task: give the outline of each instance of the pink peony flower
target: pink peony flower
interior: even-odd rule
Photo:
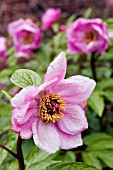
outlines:
[[[22,139],[28,139],[32,137],[32,134],[35,143],[38,147],[50,154],[56,152],[59,148],[66,149],[75,148],[78,146],[82,145],[82,141],[81,134],[82,131],[88,128],[88,125],[85,113],[85,108],[87,100],[91,94],[95,86],[95,81],[83,76],[76,75],[66,79],[64,79],[66,72],[66,58],[64,53],[62,51],[49,66],[45,75],[44,83],[38,87],[36,86],[28,86],[23,89],[11,99],[11,103],[13,107],[12,118],[12,124],[11,129],[19,134]]]
[[[18,20],[13,22],[8,25],[8,31],[9,33],[13,38],[15,50],[15,56],[18,57],[25,57],[31,53],[31,51],[36,49],[40,47],[41,43],[41,33],[39,27],[35,25],[32,21],[33,20],[28,19],[24,20],[25,19],[20,19]]]
[[[42,30],[47,30],[52,27],[52,26],[56,20],[60,18],[61,14],[61,13],[60,9],[48,8],[45,12],[42,17]]]
[[[110,5],[113,7],[113,0],[109,0]]]
[[[92,54],[93,52],[98,51],[99,53],[103,53],[108,47],[110,43],[108,34],[107,29],[107,25],[103,23],[101,19],[88,19],[80,18],[76,20],[76,21],[69,25],[69,27],[67,29],[67,38],[68,48],[69,52],[73,54],[75,53],[84,52],[88,54]]]
[[[60,32],[65,32],[67,27],[65,25],[61,25],[60,28]]]
[[[20,93],[21,88],[17,88],[11,87],[13,88],[10,88],[9,92],[13,95],[16,95],[19,91]]]
[[[5,37],[0,36],[0,58],[4,57],[7,50],[7,48],[6,41],[7,41]]]

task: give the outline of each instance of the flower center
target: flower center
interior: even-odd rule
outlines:
[[[31,44],[33,42],[34,38],[34,36],[32,34],[28,33],[26,33],[23,37],[23,43],[26,44]]]
[[[95,31],[91,30],[87,30],[84,35],[84,39],[87,44],[91,42],[92,41],[96,41],[97,39],[97,33]]]
[[[66,104],[63,99],[62,99],[56,94],[52,94],[50,93],[46,95],[41,98],[39,104],[39,111],[38,115],[42,121],[46,122],[47,123],[55,123],[55,122],[63,117],[63,113],[65,110],[64,106],[66,106]]]

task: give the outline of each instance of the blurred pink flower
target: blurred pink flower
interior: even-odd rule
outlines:
[[[52,26],[56,20],[60,18],[61,14],[61,10],[60,9],[48,8],[45,12],[42,17],[42,30],[47,30],[52,27]]]
[[[97,18],[98,19],[88,19],[80,18],[68,26],[67,31],[67,37],[68,49],[71,54],[82,52],[84,52],[88,54],[92,54],[93,52],[98,51],[99,53],[103,53],[108,47],[110,43],[108,34],[107,29],[107,25],[103,23],[101,19]]]
[[[61,25],[60,28],[60,32],[65,32],[67,27],[65,25]]]
[[[95,81],[83,76],[73,76],[69,78],[64,79],[66,71],[66,67],[67,67],[65,54],[62,51],[49,66],[45,75],[44,83],[38,87],[36,86],[29,86],[23,89],[11,99],[11,103],[13,107],[12,118],[12,124],[11,129],[20,134],[21,139],[28,139],[32,137],[32,134],[35,143],[38,147],[50,154],[56,152],[59,148],[66,149],[75,148],[78,146],[82,145],[82,141],[81,134],[82,131],[88,128],[88,125],[85,113],[86,102],[93,90],[95,86]]]
[[[21,91],[21,88],[16,88],[12,87],[9,91],[12,95],[15,95]]]
[[[109,38],[113,38],[113,32],[109,32],[109,34],[108,32]]]
[[[113,6],[113,0],[109,0],[110,5]]]
[[[25,57],[31,53],[31,51],[36,49],[40,47],[41,43],[41,33],[39,27],[35,25],[32,21],[33,20],[28,19],[24,20],[25,19],[21,19],[17,20],[13,22],[8,25],[8,31],[9,33],[13,38],[15,50],[15,56],[18,57]]]
[[[5,37],[1,36],[0,37],[0,58],[4,57],[6,53],[7,49],[7,43],[6,45],[7,39]]]

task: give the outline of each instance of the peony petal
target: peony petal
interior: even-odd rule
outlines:
[[[12,124],[11,129],[17,133],[21,135],[19,136],[23,139],[28,139],[32,137],[32,125],[35,120],[39,118],[35,115],[35,116],[30,117],[30,119],[26,122],[23,124],[19,124],[15,118],[13,116],[12,119]]]
[[[23,106],[23,104],[21,108],[19,107],[18,109],[18,107],[13,109],[12,114],[13,112],[13,116],[16,120],[17,118],[17,122],[20,124],[22,124],[26,122],[27,121],[23,119],[26,119],[26,113],[28,109],[29,105],[29,102],[27,103]]]
[[[54,124],[48,124],[44,122],[43,122],[40,120],[38,124],[37,121],[34,122],[32,130],[33,130],[33,138],[36,145],[37,146],[41,149],[50,154],[54,153],[59,149],[60,145],[60,141],[59,136]]]
[[[24,105],[24,102],[30,99],[31,98],[32,98],[38,94],[38,87],[36,86],[28,86],[24,88],[11,99],[11,103],[13,107],[17,107],[22,105],[23,103]]]
[[[8,24],[8,31],[11,36],[13,36],[17,30],[18,26],[23,24],[23,20],[24,21],[21,17],[19,20],[15,21],[11,22],[13,23]],[[15,28],[16,28],[16,29],[15,30]]]
[[[48,30],[53,24],[58,18],[59,20],[59,18],[61,14],[61,13],[60,9],[50,8],[48,8],[42,16],[42,20],[41,18],[42,22],[41,26],[42,30]]]
[[[66,103],[77,104],[79,104],[87,100],[91,94],[95,87],[96,83],[95,81],[87,77],[81,76],[73,76],[67,79],[65,79],[60,82],[56,86],[54,89],[54,93],[56,93],[63,98]]]
[[[50,64],[45,75],[44,81],[47,82],[48,82],[54,79],[55,78],[59,79],[57,80],[59,81],[63,79],[64,79],[66,72],[66,67],[67,67],[65,54],[66,53],[62,52],[54,59],[55,60],[51,63]]]
[[[25,129],[21,129],[20,134],[21,139],[30,139],[32,136],[32,130],[29,128],[23,128]]]
[[[61,149],[66,149],[64,150],[75,148],[79,146],[83,145],[81,134],[71,135],[65,133],[59,130],[58,129],[61,144]]]
[[[14,116],[16,120],[17,118],[17,121],[20,125],[25,123],[29,120],[31,116],[35,116],[37,114],[38,110],[37,107],[38,109],[37,102],[36,101],[32,99],[32,101],[28,102],[25,104],[20,107],[22,108],[18,107],[20,108],[14,108],[13,111],[13,118]]]
[[[11,99],[11,103],[13,107],[20,107],[24,104],[25,104],[29,101],[35,98],[34,97],[38,98],[37,97],[40,92],[44,93],[43,92],[43,91],[47,91],[47,89],[50,90],[52,90],[53,84],[56,82],[57,78],[54,79],[49,82],[46,82],[39,86],[40,87],[34,86],[28,86],[24,88]]]
[[[88,128],[88,125],[87,120],[85,115],[85,111],[82,109],[83,108],[77,105],[75,106],[71,105],[67,105],[66,110],[64,114],[64,117],[62,119],[57,122],[58,126],[63,132],[74,135],[75,134],[81,133],[81,132],[87,128]]]

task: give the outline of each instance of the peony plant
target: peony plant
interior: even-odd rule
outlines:
[[[88,128],[87,117],[86,119],[85,111],[87,99],[88,99],[94,89],[96,84],[94,80],[90,79],[87,77],[77,75],[64,79],[66,72],[66,66],[67,66],[65,54],[64,52],[61,52],[48,67],[47,71],[44,78],[44,83],[40,85],[41,80],[38,74],[32,71],[24,69],[18,70],[12,75],[11,80],[12,82],[20,87],[25,87],[21,91],[16,94],[11,100],[11,104],[13,107],[11,123],[11,129],[18,134],[17,151],[17,155],[4,146],[0,146],[5,149],[10,153],[16,158],[18,159],[19,165],[20,170],[24,170],[25,168],[23,156],[21,148],[22,139],[28,139],[32,137],[36,146],[43,150],[49,154],[53,154],[59,149],[68,149],[75,148],[83,144],[81,134],[84,130]],[[29,81],[26,76],[29,75],[32,85],[30,84],[26,87],[26,81]],[[37,82],[33,81],[37,79]]]
[[[0,40],[0,89],[4,93],[0,93],[0,170],[12,169],[17,170],[19,165],[19,170],[54,170],[60,170],[64,169],[69,170],[73,169],[80,170],[82,169],[93,170],[113,169],[112,157],[113,149],[113,139],[112,135],[113,123],[112,115],[113,111],[113,94],[112,90],[113,84],[113,42],[112,38],[113,26],[113,22],[112,18],[108,19],[104,19],[104,23],[101,18],[90,19],[95,16],[90,16],[92,9],[88,9],[80,18],[74,14],[70,17],[66,14],[61,13],[61,9],[49,8],[42,15],[36,23],[29,19],[20,19],[8,24],[8,30],[9,34],[6,38],[1,35]],[[11,154],[6,153],[3,148]],[[97,84],[95,89],[96,82]]]

